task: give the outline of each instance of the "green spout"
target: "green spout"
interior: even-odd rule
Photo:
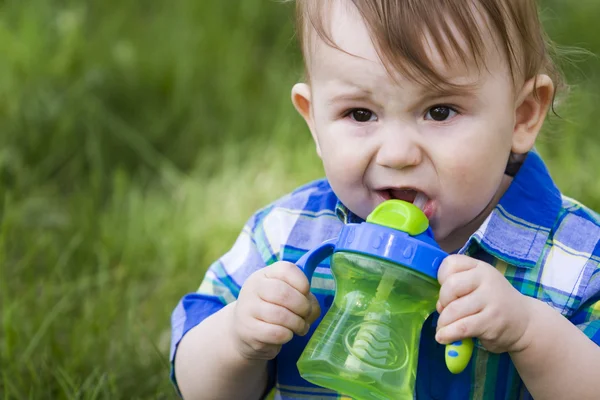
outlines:
[[[428,220],[424,213],[417,207],[411,203],[400,200],[389,200],[382,203],[373,210],[367,218],[367,222],[372,223],[405,232],[412,236],[419,235],[426,231],[429,226]]]

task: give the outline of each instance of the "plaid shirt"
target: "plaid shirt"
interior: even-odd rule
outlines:
[[[530,153],[504,196],[483,224],[471,237],[460,252],[491,264],[501,271],[512,285],[524,295],[536,298],[550,305],[583,331],[591,340],[600,345],[600,227],[598,215],[577,202],[562,195],[554,184],[541,158],[535,153]],[[344,223],[362,221],[340,203],[326,180],[319,180],[302,187],[256,213],[247,223],[232,249],[210,267],[197,293],[186,295],[173,312],[171,362],[182,336],[205,318],[236,299],[245,280],[255,271],[279,260],[295,263],[305,252],[326,240],[336,237]],[[444,364],[444,347],[434,341],[437,313],[433,313],[425,323],[421,334],[416,389],[418,399],[508,399],[531,398],[508,354],[495,354],[488,352],[476,341],[473,356],[466,370],[457,376],[449,373]],[[271,382],[275,387],[275,399],[323,398],[328,399],[343,398],[343,396],[311,384],[300,377],[296,368],[296,362],[313,330],[304,337],[295,336],[269,365]],[[335,285],[327,260],[317,268],[312,281],[312,289],[320,303],[324,315],[333,300]]]

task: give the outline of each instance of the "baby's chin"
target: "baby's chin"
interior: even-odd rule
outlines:
[[[463,244],[459,241],[455,240],[455,238],[452,234],[436,232],[436,231],[432,229],[434,234],[434,238],[436,242],[445,252],[450,253],[455,252],[461,248]]]

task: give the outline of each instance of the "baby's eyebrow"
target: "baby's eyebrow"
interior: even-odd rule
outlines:
[[[330,98],[327,102],[330,105],[342,101],[367,101],[372,99],[371,91],[356,91],[354,92],[347,92],[335,95]]]
[[[453,83],[443,83],[436,85],[424,86],[421,92],[421,96],[426,99],[429,98],[450,97],[455,96],[473,96],[477,90],[481,87],[481,81],[475,81],[473,82],[451,84]]]
[[[475,80],[469,80],[457,78],[448,81],[429,85],[421,85],[421,90],[415,93],[420,102],[425,102],[447,97],[472,97],[476,96],[476,92],[480,89],[483,82],[479,79]],[[367,102],[373,100],[375,93],[373,89],[356,82],[345,79],[335,79],[335,90],[333,94],[326,102],[330,106],[341,101],[362,101]]]
[[[336,83],[335,88],[334,95],[328,99],[328,105],[339,101],[365,101],[369,100],[373,98],[373,90],[358,83],[345,79],[339,79],[334,82]]]

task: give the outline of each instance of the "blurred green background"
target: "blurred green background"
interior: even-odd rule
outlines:
[[[293,4],[269,0],[247,0],[235,3],[216,0],[81,0],[77,1],[7,0],[0,2],[0,276],[0,394],[4,399],[39,398],[174,398],[168,376],[169,315],[181,296],[197,287],[208,264],[229,248],[250,213],[300,184],[323,175],[308,132],[288,101],[291,85],[303,75],[293,29]],[[592,56],[579,56],[576,63],[564,63],[573,90],[546,126],[538,147],[563,191],[600,210],[599,145],[596,123],[600,92],[600,62]],[[544,20],[552,38],[562,45],[577,45],[600,55],[600,1],[547,0],[542,3]]]

